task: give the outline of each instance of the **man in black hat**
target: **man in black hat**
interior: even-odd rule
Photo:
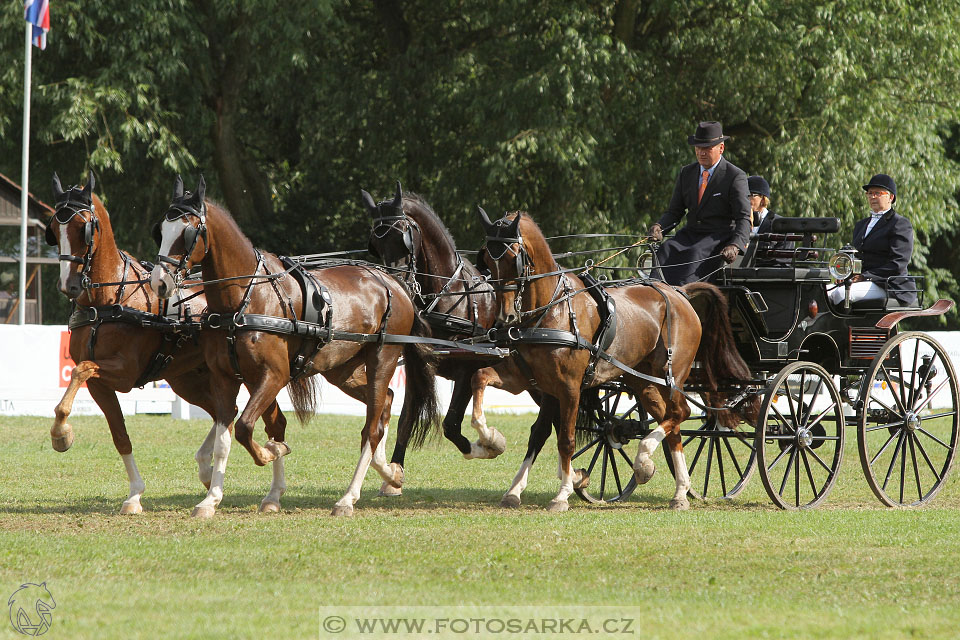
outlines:
[[[862,187],[866,194],[871,211],[870,216],[857,222],[853,231],[853,245],[857,250],[862,263],[861,274],[853,276],[850,291],[850,302],[865,300],[881,300],[890,295],[902,304],[912,306],[917,304],[916,286],[914,282],[902,276],[907,276],[907,268],[912,256],[914,234],[911,221],[895,212],[892,205],[897,200],[897,189],[894,181],[888,174],[876,174]],[[829,292],[831,300],[838,304],[843,302],[845,294],[844,286],[837,286]]]
[[[695,135],[689,137],[687,142],[695,148],[697,162],[684,166],[680,171],[669,206],[658,222],[651,227],[649,234],[655,241],[663,241],[663,228],[674,228],[687,213],[687,223],[676,235],[661,246],[657,256],[661,266],[663,280],[674,285],[681,285],[704,278],[712,274],[724,264],[732,262],[747,245],[751,226],[750,206],[748,200],[747,176],[743,171],[722,157],[729,136],[724,136],[720,122],[708,121],[699,123]]]

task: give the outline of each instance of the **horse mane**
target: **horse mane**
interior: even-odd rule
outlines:
[[[213,211],[222,218],[223,222],[233,231],[241,237],[249,246],[252,250],[254,247],[253,243],[249,238],[242,230],[227,208],[219,203],[213,200],[205,198],[204,201],[208,214]]]
[[[456,244],[452,234],[432,208],[423,197],[415,193],[405,193],[403,197],[403,205],[411,204],[414,208],[408,211],[405,205],[403,210],[408,213],[415,212],[425,217],[417,222],[422,225],[426,221],[432,224],[441,235],[447,238],[454,250],[456,250]]]
[[[505,218],[512,220],[519,216],[521,220],[519,227],[520,236],[524,241],[525,248],[540,270],[544,273],[555,271],[559,271],[559,267],[554,258],[546,239],[542,231],[529,213],[521,211],[517,211],[506,214]]]

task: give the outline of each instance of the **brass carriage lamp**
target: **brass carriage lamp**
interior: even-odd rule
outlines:
[[[856,251],[851,245],[846,245],[831,256],[828,262],[828,270],[834,284],[838,285],[842,282],[845,288],[844,307],[846,311],[850,306],[850,296],[851,276],[861,273],[862,267],[862,260],[854,258]]]

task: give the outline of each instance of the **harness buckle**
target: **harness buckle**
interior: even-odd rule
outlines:
[[[208,315],[207,314],[206,323],[209,329],[220,329],[222,325],[221,324],[221,314],[217,313],[212,313]]]
[[[512,327],[508,327],[506,335],[508,340],[516,342],[522,340],[522,334],[520,328],[515,326],[510,326]]]

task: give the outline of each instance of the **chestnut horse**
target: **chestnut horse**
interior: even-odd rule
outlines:
[[[663,439],[667,442],[675,471],[676,491],[669,505],[676,510],[690,508],[686,496],[690,484],[680,436],[680,425],[691,413],[682,389],[696,358],[703,364],[703,379],[715,389],[717,379],[749,381],[750,370],[735,349],[725,299],[717,286],[694,282],[681,292],[659,281],[608,289],[616,307],[616,334],[605,352],[641,375],[631,373],[602,358],[595,358],[583,344],[558,345],[521,339],[511,344],[524,371],[523,385],[536,387],[558,400],[557,435],[558,439],[560,491],[548,506],[550,511],[566,511],[573,487],[588,480],[583,470],[573,471],[571,460],[574,453],[576,417],[582,390],[620,377],[659,426],[640,442],[633,466],[637,481],[642,484],[652,478],[655,468],[651,455]],[[497,286],[498,319],[517,336],[525,329],[560,331],[591,340],[602,322],[596,304],[580,278],[559,268],[541,231],[527,213],[512,213],[492,224],[481,208],[479,212],[487,237],[484,259]],[[501,505],[518,507],[530,468],[542,443],[532,431],[528,453]],[[483,370],[474,376],[474,407],[482,406],[482,388],[490,382],[490,370]],[[725,408],[717,417],[724,426],[738,426],[740,417]],[[592,364],[592,375],[585,375]]]
[[[193,515],[211,517],[221,499],[237,393],[242,378],[251,396],[235,425],[237,439],[260,466],[290,452],[279,433],[266,429],[270,439],[263,447],[252,439],[255,422],[286,385],[298,416],[302,420],[315,409],[316,380],[311,377],[319,372],[350,396],[366,403],[366,418],[361,437],[361,456],[346,494],[335,504],[333,515],[352,515],[366,471],[371,463],[385,481],[397,487],[402,481],[402,467],[387,463],[384,451],[393,393],[388,386],[402,352],[406,365],[407,383],[404,403],[417,431],[429,428],[436,414],[435,382],[427,347],[412,340],[402,343],[390,336],[430,336],[429,328],[419,317],[404,284],[370,265],[341,264],[325,268],[303,269],[256,249],[224,208],[204,199],[205,185],[202,177],[195,193],[185,192],[178,176],[172,202],[155,233],[161,247],[151,280],[160,297],[172,296],[191,266],[201,265],[209,312],[200,339],[213,382],[216,429],[213,482],[206,498],[198,504]]]
[[[120,508],[123,515],[142,512],[141,498],[145,485],[135,462],[123,415],[116,394],[164,377],[179,396],[209,412],[213,410],[207,370],[200,347],[192,337],[178,331],[176,321],[183,318],[184,309],[178,305],[164,315],[169,305],[160,300],[148,284],[149,272],[131,255],[117,248],[109,215],[96,193],[92,174],[84,188],[75,186],[63,191],[58,175],[54,174],[53,185],[56,212],[46,228],[46,243],[58,247],[60,266],[59,289],[77,306],[71,320],[70,355],[76,365],[65,393],[55,410],[55,420],[51,430],[53,449],[63,452],[70,448],[74,440],[73,430],[67,421],[80,386],[86,382],[89,392],[106,417],[115,446],[125,465],[130,487],[129,495]],[[211,461],[214,432],[212,428],[196,456],[200,481],[209,487],[212,472]],[[268,412],[268,421],[282,426],[286,419],[275,405]],[[183,304],[199,312],[207,306],[202,295]]]
[[[438,338],[465,340],[485,335],[496,321],[497,303],[493,288],[475,266],[458,254],[453,237],[423,198],[415,194],[404,194],[398,181],[394,198],[376,203],[368,192],[361,190],[363,203],[373,220],[368,249],[387,266],[401,274],[415,291],[414,301]],[[454,381],[454,389],[443,424],[443,433],[467,459],[493,459],[505,450],[506,440],[496,428],[488,427],[483,411],[474,411],[471,425],[478,433],[478,441],[471,442],[462,434],[461,425],[471,394],[471,377],[477,370],[490,365],[490,358],[464,352],[441,358],[437,370],[438,375]],[[405,417],[401,414],[392,461],[402,466],[409,437]],[[384,483],[380,492],[385,495],[400,495],[401,488]],[[551,415],[543,411],[537,422],[545,421],[548,434]],[[497,364],[499,371],[516,367],[510,360]],[[539,401],[539,394],[533,389],[533,398]]]

